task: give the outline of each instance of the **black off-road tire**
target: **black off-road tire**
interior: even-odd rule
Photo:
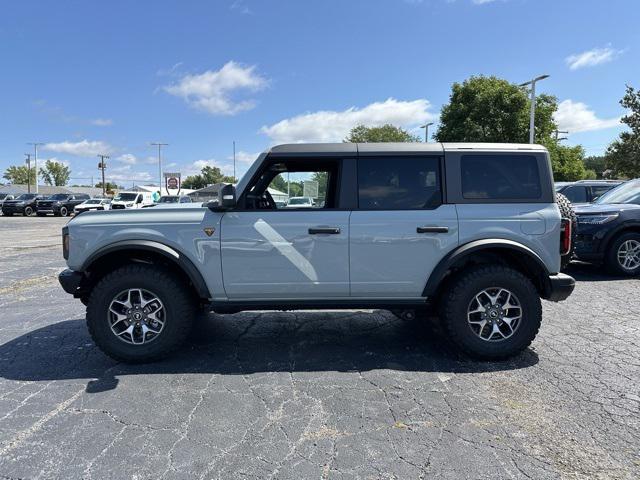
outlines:
[[[68,214],[69,213],[67,208],[63,206],[63,208],[62,206],[59,212],[59,215],[62,217],[66,217]]]
[[[618,251],[625,242],[630,241],[640,242],[640,233],[632,232],[625,233],[613,239],[608,247],[605,259],[605,264],[610,273],[618,275],[622,275],[632,277],[640,275],[640,266],[630,269],[625,268],[618,262]]]
[[[169,355],[179,348],[187,338],[191,330],[193,320],[197,312],[197,300],[192,292],[174,275],[159,266],[134,264],[119,268],[106,275],[95,285],[88,299],[86,318],[89,331],[96,345],[106,354],[115,360],[127,363],[144,363],[156,361]],[[111,301],[121,292],[131,288],[140,288],[151,292],[159,298],[163,304],[166,312],[164,328],[156,339],[146,344],[133,345],[120,340],[111,330],[108,318],[108,311]]]
[[[480,359],[503,359],[517,354],[529,346],[538,333],[542,318],[542,310],[539,294],[531,280],[518,271],[505,266],[495,265],[479,265],[461,273],[448,284],[448,288],[442,301],[440,314],[443,325],[451,341],[467,354]],[[519,300],[522,311],[520,324],[509,338],[498,341],[489,341],[479,338],[468,323],[467,315],[469,306],[476,295],[486,288],[504,288],[514,293]]]
[[[568,254],[561,256],[561,270],[564,270],[571,262],[574,252],[574,247],[577,230],[577,217],[571,203],[566,196],[560,193],[556,193],[557,202],[562,218],[570,219],[571,223],[571,248]]]
[[[34,210],[32,207],[28,206],[24,208],[23,215],[24,216],[32,216],[34,212]]]

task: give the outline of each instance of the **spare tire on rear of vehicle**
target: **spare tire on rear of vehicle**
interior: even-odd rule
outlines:
[[[561,270],[564,270],[569,264],[573,256],[576,235],[577,223],[577,218],[575,212],[571,203],[567,197],[560,193],[556,193],[557,202],[562,218],[568,218],[571,222],[571,248],[567,254],[561,256]]]

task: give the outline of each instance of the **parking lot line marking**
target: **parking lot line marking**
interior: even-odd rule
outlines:
[[[84,387],[66,400],[61,403],[54,409],[49,412],[36,422],[30,427],[20,432],[6,445],[0,449],[0,458],[16,448],[21,444],[40,430],[41,430],[44,425],[64,410],[76,400],[86,391]]]

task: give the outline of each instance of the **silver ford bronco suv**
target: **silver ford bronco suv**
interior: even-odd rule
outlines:
[[[342,143],[278,145],[260,155],[237,186],[221,185],[210,202],[178,209],[150,209],[92,212],[73,218],[63,229],[63,253],[69,267],[58,276],[64,289],[87,305],[86,323],[95,342],[107,355],[124,362],[145,362],[158,359],[177,349],[186,339],[199,310],[229,313],[250,310],[338,309],[365,308],[420,313],[436,308],[449,338],[466,353],[490,360],[515,355],[534,340],[542,321],[541,299],[564,301],[574,289],[574,279],[560,272],[561,255],[571,249],[571,221],[562,218],[556,200],[548,152],[542,146],[511,144]],[[288,197],[312,197],[312,205],[287,205]]]

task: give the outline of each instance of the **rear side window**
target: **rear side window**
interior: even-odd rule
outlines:
[[[570,186],[561,193],[566,196],[571,203],[584,203],[588,201],[587,196],[587,190],[585,186]]]
[[[592,186],[591,189],[592,196],[591,201],[594,201],[612,188],[612,186]]]
[[[358,162],[358,200],[360,209],[379,210],[395,210],[402,209],[409,210],[434,208],[441,204],[440,161],[438,157],[419,157],[415,156],[399,157],[384,157],[359,157]]]
[[[528,199],[537,200],[542,196],[538,163],[535,156],[527,155],[462,155],[461,160],[462,194],[464,199],[482,199],[501,200],[513,199],[524,200]]]

